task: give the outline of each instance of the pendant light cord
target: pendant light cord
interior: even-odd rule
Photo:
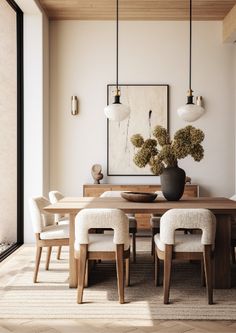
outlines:
[[[116,89],[118,94],[118,66],[119,58],[118,60],[119,54],[118,46],[119,30],[119,0],[116,0]]]
[[[190,41],[189,48],[189,90],[191,90],[192,82],[192,72],[191,74],[192,68],[192,0],[190,0],[189,7],[189,19],[190,17],[189,24],[189,43]]]

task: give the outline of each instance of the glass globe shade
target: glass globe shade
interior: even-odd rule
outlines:
[[[192,104],[187,104],[183,106],[182,106],[179,108],[178,108],[177,112],[180,118],[188,122],[193,122],[197,120],[203,115],[205,111],[204,108],[198,105]]]
[[[115,121],[119,122],[125,119],[129,116],[130,112],[130,108],[127,106],[120,103],[114,103],[105,107],[104,112],[107,118],[111,120],[111,121]]]

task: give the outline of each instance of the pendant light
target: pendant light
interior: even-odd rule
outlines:
[[[200,105],[198,105],[194,104],[193,99],[193,92],[191,84],[192,78],[192,72],[191,74],[192,68],[192,0],[189,0],[189,13],[190,21],[189,19],[190,26],[189,33],[190,31],[189,42],[189,89],[187,93],[187,104],[178,108],[177,112],[180,118],[188,122],[193,122],[200,118],[203,114],[205,112],[204,108]]]
[[[119,51],[118,47],[119,27],[119,5],[118,0],[116,0],[116,89],[114,99],[114,103],[109,105],[105,107],[104,112],[107,118],[113,121],[115,121],[119,122],[123,120],[128,117],[130,113],[130,109],[128,106],[121,104],[120,99],[120,92],[118,80],[118,69],[119,61],[118,63]]]

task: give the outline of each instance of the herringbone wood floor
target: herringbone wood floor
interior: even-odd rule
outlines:
[[[130,321],[128,322],[120,320],[119,321],[105,320],[88,321],[84,320],[0,320],[0,333],[96,333],[119,333],[145,333],[149,332],[168,333],[182,333],[186,332],[193,333],[203,333],[210,332],[229,333],[236,332],[236,322],[226,321],[157,321]]]

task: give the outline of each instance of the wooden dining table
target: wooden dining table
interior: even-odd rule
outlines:
[[[236,202],[226,198],[220,197],[211,197],[183,198],[178,201],[168,201],[162,198],[158,198],[153,202],[149,203],[131,202],[119,197],[108,198],[108,197],[66,197],[56,203],[45,207],[45,211],[57,214],[68,214],[70,223],[69,227],[70,233],[69,248],[69,287],[74,289],[77,285],[77,267],[74,255],[75,225],[75,218],[78,212],[83,209],[101,208],[115,208],[120,209],[126,213],[149,214],[162,214],[170,209],[177,208],[203,208],[211,210],[215,214],[217,222],[214,259],[214,288],[220,288],[227,289],[231,287],[231,264],[230,260],[231,246],[231,226],[232,216],[236,214]]]

